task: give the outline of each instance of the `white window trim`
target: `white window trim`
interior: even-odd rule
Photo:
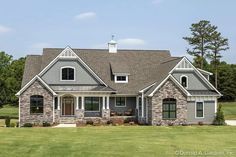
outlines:
[[[204,107],[205,109],[204,101],[196,101],[195,104],[195,118],[199,119],[204,118]],[[197,104],[198,102],[202,102],[203,104],[203,117],[197,117]]]
[[[114,80],[115,78],[115,83],[128,83],[128,75],[119,75],[115,75]],[[126,78],[126,80],[125,81],[121,81],[117,80],[117,77],[119,76],[125,76]]]
[[[186,77],[186,82],[187,80],[186,85],[187,86],[183,88],[189,89],[188,88],[189,84],[188,86],[189,82],[188,76],[184,75],[181,75],[180,78],[180,83],[183,87],[182,82],[182,78],[185,77]]]
[[[101,103],[100,98],[99,96],[84,96],[84,112],[100,112],[101,109],[100,108],[101,107],[100,104]],[[99,110],[94,111],[88,110],[85,109],[86,104],[85,103],[85,98],[87,97],[98,97],[99,98]]]
[[[76,72],[75,67],[69,66],[64,66],[60,68],[60,81],[75,81],[76,79]],[[65,68],[70,68],[74,69],[74,80],[62,80],[62,69],[64,69]]]
[[[116,103],[116,98],[118,97],[115,97],[115,107],[122,108],[122,107],[126,107],[126,97],[124,97],[125,99],[125,106],[117,106]],[[120,97],[122,97],[121,95]]]

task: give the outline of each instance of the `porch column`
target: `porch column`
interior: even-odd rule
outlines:
[[[144,93],[142,93],[142,108],[141,109],[142,117],[144,117]]]
[[[76,100],[76,110],[80,109],[79,108],[79,97],[77,95]]]
[[[57,110],[60,110],[60,96],[58,94],[58,100],[57,98],[58,102],[57,105],[58,103],[57,107]]]
[[[55,96],[53,96],[53,124],[55,121],[55,110],[54,112],[55,108]]]
[[[106,106],[108,110],[109,108],[109,97],[108,95],[106,100],[107,102],[106,101],[107,106]]]
[[[82,105],[81,103],[81,109],[85,110],[84,109],[84,96],[81,97],[81,101]]]
[[[102,109],[105,109],[105,96],[103,96],[102,100],[103,98]]]
[[[139,96],[137,96],[136,99],[136,108],[138,111],[139,105]]]

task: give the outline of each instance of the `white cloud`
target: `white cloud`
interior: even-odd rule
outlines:
[[[81,13],[75,16],[75,19],[79,20],[83,20],[95,18],[96,17],[96,13],[94,12],[83,12],[85,13]]]
[[[8,27],[1,25],[0,26],[0,34],[7,33],[11,31],[12,29]]]
[[[120,46],[123,47],[137,47],[145,45],[146,43],[144,40],[136,38],[127,38],[123,39],[120,39],[117,41]]]

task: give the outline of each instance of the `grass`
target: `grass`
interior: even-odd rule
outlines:
[[[18,117],[18,107],[16,107],[9,105],[5,105],[1,108],[0,109],[0,116],[9,116]]]
[[[7,157],[22,156],[26,157],[31,156],[35,157],[54,156],[60,157],[61,156],[94,156],[98,157],[113,156],[137,156],[135,157],[144,156],[150,157],[155,156],[169,157],[178,155],[178,153],[192,153],[196,152],[207,153],[215,153],[215,156],[223,156],[222,153],[226,156],[236,156],[236,127],[224,126],[219,127],[215,126],[208,126],[164,127],[140,126],[102,126],[100,127],[63,128],[0,128],[0,151],[1,157]]]
[[[236,102],[227,102],[223,103],[219,103],[222,104],[222,107],[225,117],[226,120],[236,120]]]

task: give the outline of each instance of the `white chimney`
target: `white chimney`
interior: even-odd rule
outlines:
[[[108,41],[108,45],[109,53],[117,53],[117,43],[114,39],[114,35],[112,35],[112,39],[109,43]]]

